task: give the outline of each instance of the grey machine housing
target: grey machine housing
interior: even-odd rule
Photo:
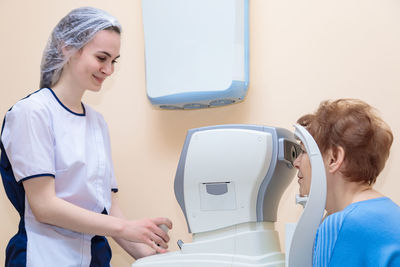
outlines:
[[[187,133],[178,165],[174,183],[174,189],[176,198],[185,216],[188,226],[188,231],[192,233],[187,214],[185,204],[184,185],[185,179],[184,175],[185,171],[185,165],[189,144],[193,135],[197,132],[221,129],[240,129],[253,131],[266,132],[271,134],[272,138],[272,156],[270,164],[258,191],[256,209],[256,222],[276,222],[277,218],[277,211],[279,202],[284,191],[290,183],[295,175],[296,171],[293,164],[295,160],[300,153],[301,149],[293,133],[287,129],[257,125],[235,124],[229,125],[221,125],[191,129]],[[232,146],[230,153],[241,153]],[[225,189],[216,187],[209,190],[223,190]],[[232,221],[232,226],[236,223]]]

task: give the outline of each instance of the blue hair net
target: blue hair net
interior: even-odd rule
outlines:
[[[60,21],[53,30],[51,34],[46,47],[43,53],[41,65],[40,70],[41,68],[40,88],[50,87],[57,83],[61,74],[64,65],[72,55],[90,41],[94,36],[98,32],[105,29],[111,29],[119,33],[122,31],[121,26],[117,19],[105,11],[103,10],[91,7],[81,7],[73,10],[64,17]]]

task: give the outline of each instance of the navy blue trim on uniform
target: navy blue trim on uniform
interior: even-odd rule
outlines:
[[[5,121],[6,117],[4,116],[2,125],[1,130],[1,135],[2,133],[5,125]],[[10,111],[12,108],[12,107],[8,110]],[[0,139],[0,141],[1,141],[1,140]]]
[[[88,267],[109,267],[112,255],[111,249],[107,240],[104,236],[99,236],[95,235],[91,240],[91,259],[90,266]],[[108,214],[105,208],[104,209],[102,213],[103,214]]]
[[[1,152],[0,159],[0,171],[3,183],[4,188],[7,196],[22,218],[24,216],[25,204],[25,192],[22,184],[18,184],[15,179],[12,168],[2,142],[0,141],[0,148]]]
[[[61,106],[69,112],[75,115],[80,116],[84,116],[86,115],[86,111],[84,106],[82,102],[81,104],[83,109],[83,113],[78,113],[74,112],[64,105],[59,99],[51,88],[45,88],[47,89],[51,90],[50,91]]]
[[[118,188],[112,188],[111,190],[112,192],[117,193],[118,192]]]
[[[45,176],[49,176],[55,178],[55,175],[50,173],[44,173],[42,174],[38,174],[30,176],[20,179],[19,183],[20,183],[26,180],[33,178]]]
[[[12,167],[7,156],[4,146],[0,137],[0,149],[1,153],[0,158],[0,171],[3,183],[4,188],[7,196],[12,204],[18,212],[20,216],[20,221],[17,234],[12,237],[9,242],[6,248],[6,252],[5,267],[26,267],[26,261],[27,238],[24,221],[25,201],[25,192],[22,184],[18,184],[15,179],[13,172]],[[0,132],[2,133],[4,128],[5,122],[5,118],[4,118],[2,127]]]
[[[5,267],[26,267],[26,260],[27,240],[27,236],[25,228],[24,219],[24,217],[21,217],[17,234],[11,238],[6,248],[6,252]]]

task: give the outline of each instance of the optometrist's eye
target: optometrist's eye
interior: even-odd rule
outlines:
[[[114,61],[113,59],[112,64],[114,64],[118,63],[115,59]]]
[[[97,56],[97,58],[100,62],[104,62],[107,58],[102,56]]]

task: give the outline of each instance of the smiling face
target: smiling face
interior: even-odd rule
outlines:
[[[311,180],[311,166],[308,154],[306,152],[303,144],[301,144],[302,153],[298,156],[294,162],[294,166],[298,169],[298,182],[300,187],[299,190],[299,194],[302,196],[308,196],[310,192]]]
[[[120,48],[120,34],[111,30],[102,30],[97,33],[94,38],[72,56],[66,66],[71,74],[71,76],[75,85],[83,90],[98,91],[100,90],[104,80],[114,72],[114,65],[119,56]]]

